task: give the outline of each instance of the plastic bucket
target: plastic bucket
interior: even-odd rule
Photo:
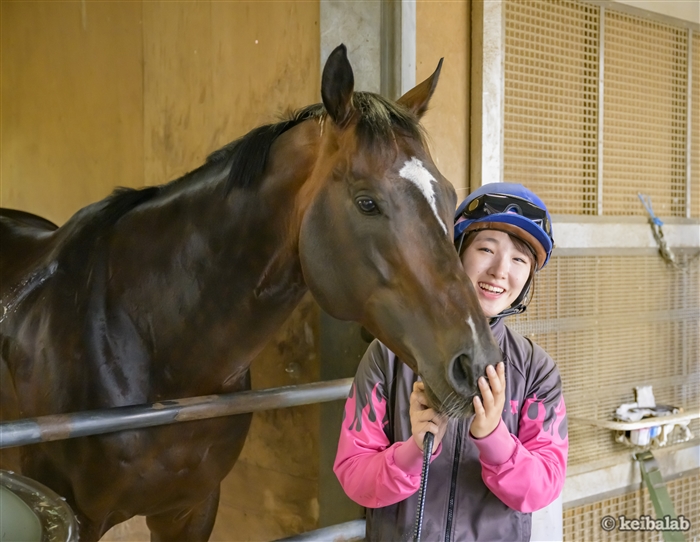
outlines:
[[[0,470],[0,542],[74,542],[78,540],[77,522],[74,514],[65,501],[49,488],[29,478],[4,470]]]

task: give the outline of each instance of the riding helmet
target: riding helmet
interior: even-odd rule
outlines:
[[[471,231],[485,229],[501,230],[512,234],[526,242],[535,251],[537,262],[537,270],[542,269],[549,260],[554,244],[551,217],[543,201],[533,192],[520,184],[499,182],[486,184],[471,193],[458,207],[455,214],[454,239],[456,244],[461,242],[463,235]]]

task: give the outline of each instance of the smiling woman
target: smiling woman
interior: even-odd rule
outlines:
[[[552,359],[538,346],[504,326],[503,316],[525,311],[535,273],[547,263],[553,247],[550,216],[542,200],[521,185],[498,183],[481,186],[460,205],[455,215],[454,243],[484,314],[490,319],[491,331],[502,352],[502,362],[487,367],[484,373],[475,373],[467,361],[457,357],[447,375],[456,390],[463,394],[470,393],[459,382],[477,379],[479,391],[472,393],[473,417],[467,416],[463,409],[435,408],[426,382],[400,362],[402,356],[377,340],[372,343],[360,363],[346,407],[334,469],[347,495],[367,509],[367,538],[371,541],[408,539],[413,529],[421,473],[423,440],[427,431],[434,435],[434,450],[427,493],[423,536],[427,539],[462,540],[529,540],[531,532],[531,512],[547,506],[558,497],[564,483],[568,448],[566,413],[558,370]],[[412,169],[411,175],[424,179],[419,169]],[[465,309],[461,317],[469,324],[471,317]]]

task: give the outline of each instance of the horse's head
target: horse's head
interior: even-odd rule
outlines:
[[[394,103],[373,94],[353,92],[353,73],[342,45],[329,56],[322,78],[322,95],[327,114],[322,120],[321,150],[312,175],[313,194],[302,221],[299,247],[304,278],[321,307],[336,318],[359,321],[423,378],[429,399],[435,407],[456,417],[470,413],[472,397],[478,393],[477,380],[488,364],[496,364],[501,358],[471,284],[462,267],[452,242],[455,191],[433,163],[417,120],[424,114],[437,82],[440,64],[434,74]]]

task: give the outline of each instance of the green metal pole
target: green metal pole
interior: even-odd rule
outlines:
[[[662,519],[667,516],[673,519],[677,519],[676,513],[661,473],[658,463],[652,453],[648,450],[634,454],[635,459],[639,462],[642,478],[648,489],[656,514],[656,519]],[[662,533],[665,542],[686,542],[683,531],[668,531],[664,530]]]

